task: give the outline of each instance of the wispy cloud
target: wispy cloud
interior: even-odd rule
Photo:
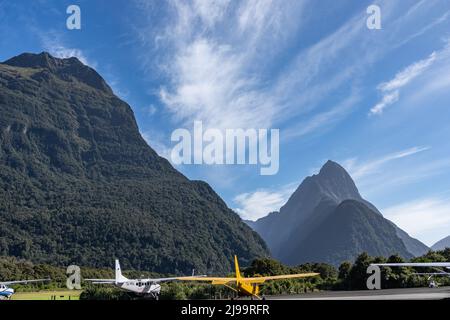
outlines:
[[[74,48],[67,48],[61,45],[55,45],[53,46],[45,48],[54,56],[58,58],[64,59],[72,57],[75,57],[79,59],[83,64],[95,67],[95,63],[90,63],[85,55],[82,50]]]
[[[299,12],[305,1],[287,2],[282,3],[271,0],[255,1],[249,0],[236,3],[223,0],[221,1],[170,1],[170,7],[173,11],[170,27],[165,27],[156,37],[161,41],[165,41],[165,48],[170,47],[163,68],[170,81],[160,89],[160,97],[165,106],[171,111],[177,121],[186,123],[201,119],[206,127],[224,128],[249,127],[267,128],[271,126],[280,107],[279,96],[272,93],[273,86],[267,84],[264,78],[263,64],[256,63],[262,54],[266,55],[265,64],[268,56],[272,55],[275,47],[269,45],[284,37],[274,38],[279,34],[289,34],[289,29],[296,27],[286,25],[286,15],[290,12]],[[232,25],[238,25],[237,32],[231,33],[226,31]]]
[[[144,27],[137,37],[146,48],[160,48],[159,58],[154,59],[168,80],[159,92],[160,99],[176,121],[185,124],[194,120],[203,120],[205,125],[219,128],[236,127],[284,127],[295,137],[313,133],[340,121],[350,114],[353,106],[357,106],[357,99],[336,98],[336,91],[352,94],[370,65],[384,56],[400,38],[405,36],[404,28],[417,18],[420,11],[417,4],[404,16],[404,7],[401,15],[397,15],[400,9],[386,1],[380,1],[384,15],[393,25],[403,27],[388,39],[375,36],[369,36],[365,21],[367,17],[364,10],[351,17],[335,30],[310,45],[290,54],[276,73],[266,73],[283,53],[292,49],[290,39],[296,36],[308,17],[306,13],[311,9],[312,1],[300,1],[246,0],[238,2],[226,1],[186,1],[170,0],[168,6],[166,23],[150,33]],[[380,113],[399,98],[399,93],[383,91],[384,99],[372,109],[374,113]],[[407,74],[399,74],[395,81],[408,81]],[[144,10],[151,11],[154,7],[144,3]],[[354,104],[345,108],[340,106],[350,101]],[[430,4],[422,2],[420,8],[428,8]],[[299,121],[304,129],[296,131]],[[329,96],[334,103],[324,102]],[[299,120],[292,128],[293,119]]]
[[[400,72],[391,80],[387,82],[381,84],[376,88],[383,93],[383,97],[381,101],[374,106],[370,111],[370,115],[378,115],[382,114],[385,108],[399,100],[400,89],[405,86],[417,77],[422,74],[425,70],[431,66],[436,59],[436,52],[433,52],[430,56],[425,59],[416,62],[410,65]]]
[[[358,180],[377,173],[387,164],[393,161],[408,157],[416,154],[430,149],[430,147],[420,147],[416,146],[408,149],[388,154],[375,159],[363,162],[359,162],[357,158],[353,158],[345,160],[342,163],[344,167],[348,170],[350,174],[354,179]]]
[[[382,195],[389,195],[393,192],[401,192],[402,190],[401,186],[412,186],[419,183],[423,183],[423,181],[430,180],[440,175],[447,173],[450,167],[450,159],[448,158],[439,158],[434,160],[424,161],[426,162],[420,161],[414,165],[412,171],[410,166],[393,166],[393,168],[386,166],[377,170],[377,174],[369,174],[357,179],[356,178],[358,186],[364,195],[370,198],[376,198]]]
[[[248,128],[255,127],[266,128],[292,120],[293,116],[315,107],[326,94],[336,89],[351,77],[353,66],[348,70],[341,70],[324,81],[318,82],[318,78],[339,54],[343,48],[350,48],[356,34],[360,34],[364,26],[364,14],[359,15],[337,33],[318,42],[315,46],[307,49],[290,63],[281,74],[268,80],[265,69],[276,54],[283,52],[283,48],[288,44],[287,38],[294,36],[301,24],[304,8],[309,1],[291,1],[281,2],[269,0],[259,1],[249,0],[231,4],[224,1],[209,3],[203,7],[197,1],[170,1],[170,7],[174,12],[169,28],[165,29],[156,36],[158,43],[166,42],[165,48],[170,47],[166,57],[169,63],[163,67],[164,72],[169,75],[169,82],[160,89],[160,97],[165,106],[170,110],[176,120],[185,123],[200,119],[208,126],[220,128],[239,127]],[[322,110],[321,114],[315,115],[304,134],[311,132],[327,124],[333,119],[341,119],[345,109],[337,106],[327,110]],[[239,32],[230,33],[223,31],[236,24]],[[145,41],[141,43],[155,43]],[[291,19],[294,14],[297,18]]]
[[[450,198],[438,197],[430,197],[399,204],[382,210],[383,215],[394,222],[401,228],[405,230],[413,236],[420,239],[430,246],[442,239],[450,234]]]
[[[168,160],[171,161],[171,148],[164,143],[165,139],[163,139],[161,134],[153,131],[145,131],[140,133],[143,139],[147,142],[147,144],[155,150],[159,156],[163,157]]]
[[[41,42],[43,48],[52,55],[58,58],[64,59],[72,57],[78,58],[82,63],[96,69],[98,66],[97,62],[96,62],[88,58],[83,50],[66,45],[60,32],[51,31],[43,32],[36,28],[32,28],[37,35]]]
[[[429,31],[433,28],[444,22],[448,19],[450,15],[450,11],[447,11],[441,16],[433,20],[428,24],[423,27],[413,34],[409,35],[407,38],[402,41],[398,42],[398,44],[394,47],[400,47],[405,44],[414,39],[425,34],[425,33]]]
[[[242,60],[242,56],[235,54],[229,46],[219,45],[206,39],[201,39],[192,43],[177,54],[174,66],[176,70],[172,80],[172,90],[164,88],[161,91],[161,99],[179,121],[191,123],[195,120],[202,120],[206,126],[218,128],[248,127],[249,123],[258,128],[269,127],[271,118],[274,111],[272,99],[262,92],[257,90],[258,83],[257,79],[249,77],[245,74],[245,70]]]
[[[426,70],[436,59],[436,52],[433,52],[429,57],[425,59],[412,64],[402,71],[395,76],[395,78],[388,82],[379,85],[379,89],[384,92],[391,91],[399,89],[407,84]]]
[[[238,206],[234,209],[241,217],[243,219],[255,221],[256,220],[263,217],[272,212],[277,211],[285,204],[297,186],[294,182],[276,189],[261,189],[251,192],[237,195],[233,200]]]
[[[301,137],[324,128],[324,130],[330,129],[334,124],[338,122],[343,118],[350,113],[352,109],[361,99],[360,95],[356,93],[352,93],[349,97],[330,109],[323,112],[318,113],[304,121],[296,125],[292,126],[285,130],[283,132],[282,138],[285,140],[296,137]]]
[[[399,99],[399,92],[397,89],[396,91],[384,95],[381,101],[374,106],[370,111],[370,114],[379,114],[383,113],[384,109],[388,106],[398,101]]]

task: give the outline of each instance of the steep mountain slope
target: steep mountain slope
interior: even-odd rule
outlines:
[[[431,247],[435,251],[445,250],[446,248],[450,248],[450,236],[439,241]]]
[[[296,236],[289,239],[298,245],[294,246],[288,246],[279,259],[289,264],[296,264],[308,262],[323,262],[335,265],[339,265],[343,261],[352,260],[362,252],[366,252],[372,256],[388,256],[397,253],[406,258],[413,257],[406,249],[401,239],[396,235],[396,231],[393,225],[388,221],[362,203],[354,200],[345,200],[335,208],[329,207],[330,211],[323,218],[301,241],[297,242]],[[316,214],[325,212],[317,209]]]
[[[330,223],[332,215],[336,213],[337,207],[346,200],[354,200],[364,206],[364,210],[359,207],[346,205],[344,209],[362,211],[368,216],[375,215],[380,217],[373,217],[366,226],[360,226],[370,228],[373,221],[380,221],[379,218],[383,219],[383,224],[393,235],[376,240],[376,242],[383,241],[387,239],[401,239],[401,242],[385,243],[387,249],[396,249],[390,253],[399,253],[406,257],[410,257],[425,252],[429,249],[417,240],[410,237],[407,233],[400,229],[391,222],[383,218],[374,205],[362,198],[354,182],[348,173],[337,163],[328,161],[322,168],[319,173],[305,179],[283,207],[277,212],[271,214],[249,225],[260,234],[267,243],[273,255],[285,262],[294,263],[305,262],[304,257],[310,256],[302,253],[298,248],[304,248],[305,243],[320,253],[320,244],[307,242],[313,238],[318,240],[317,236],[311,237],[312,230],[326,230],[326,226],[320,225]],[[361,248],[364,241],[355,238],[355,248]],[[334,260],[324,252],[321,261],[329,261]],[[322,239],[323,243],[329,243],[326,239],[330,234],[318,234]],[[368,249],[373,248],[372,252],[380,252],[381,248],[376,249],[367,244]],[[345,255],[336,253],[337,258]],[[346,256],[348,260],[352,258],[351,254]],[[348,234],[349,239],[356,235]],[[335,234],[340,229],[333,229]],[[367,242],[374,240],[368,238]],[[349,217],[355,216],[349,213]],[[340,263],[337,259],[334,263]]]
[[[171,273],[189,272],[193,268],[205,272],[229,272],[231,255],[238,254],[244,263],[255,257],[267,255],[268,251],[262,239],[246,225],[239,218],[205,182],[190,181],[172,167],[168,161],[158,156],[141,137],[131,108],[117,97],[96,71],[82,64],[77,58],[57,59],[46,53],[38,54],[23,54],[0,64],[0,254],[25,258],[33,261],[64,265],[71,263],[97,267],[109,267],[115,258],[120,258],[126,268]]]

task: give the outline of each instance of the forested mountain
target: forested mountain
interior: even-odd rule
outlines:
[[[75,58],[57,59],[46,53],[20,55],[0,64],[0,255],[20,257],[34,262],[58,265],[76,264],[95,267],[110,267],[114,258],[120,258],[124,267],[166,273],[190,273],[193,268],[203,272],[229,272],[232,254],[238,254],[244,265],[254,258],[268,255],[268,251],[263,240],[243,222],[205,182],[188,180],[146,144],[140,134],[131,107],[116,96],[98,73]]]

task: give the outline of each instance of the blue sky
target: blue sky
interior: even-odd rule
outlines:
[[[0,59],[5,60],[20,53],[47,51],[58,57],[76,56],[99,72],[118,95],[132,106],[142,134],[149,144],[162,155],[168,157],[174,144],[170,141],[171,132],[178,128],[192,128],[194,120],[202,120],[205,126],[215,128],[280,128],[280,169],[277,175],[261,176],[256,165],[184,165],[176,167],[191,179],[205,180],[244,218],[255,219],[280,208],[304,177],[317,172],[328,159],[336,160],[347,169],[354,178],[363,196],[376,205],[382,213],[412,235],[430,245],[450,234],[450,0],[411,0],[385,1],[335,0],[276,1],[272,0],[162,1],[43,1],[0,1]],[[368,30],[366,7],[376,3],[381,9],[382,30]],[[81,30],[68,30],[66,9],[71,3],[81,7]]]

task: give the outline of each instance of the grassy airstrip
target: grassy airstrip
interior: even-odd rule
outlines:
[[[71,291],[68,290],[64,291],[51,291],[29,292],[18,292],[12,296],[12,300],[79,300],[80,295],[82,291],[75,291],[77,290]]]

